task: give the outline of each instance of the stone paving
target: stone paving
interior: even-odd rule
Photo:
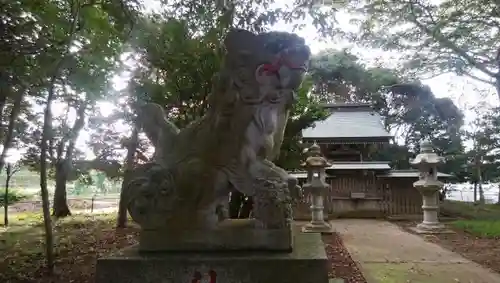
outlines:
[[[426,241],[419,236],[411,234],[402,230],[397,226],[386,221],[372,220],[347,219],[331,221],[333,229],[341,234],[344,243],[354,261],[358,263],[364,275],[369,283],[500,283],[500,275],[469,260],[456,253],[452,252],[432,243]]]

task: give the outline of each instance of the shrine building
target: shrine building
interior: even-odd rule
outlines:
[[[382,117],[372,108],[371,104],[359,103],[339,103],[324,106],[331,112],[326,119],[316,122],[314,127],[303,130],[302,135],[302,141],[309,146],[316,142],[320,147],[323,154],[332,165],[326,169],[327,176],[325,181],[330,185],[324,195],[325,206],[324,210],[326,215],[331,218],[340,217],[380,217],[422,214],[422,198],[420,194],[413,186],[419,175],[417,170],[396,170],[391,168],[389,160],[375,160],[374,153],[389,145],[393,141],[393,137],[385,128],[382,122]],[[295,207],[294,212],[295,219],[310,219],[308,195],[303,198]],[[306,171],[290,173],[302,183],[306,181],[307,176]],[[440,173],[437,176],[443,179],[451,177],[451,175]]]

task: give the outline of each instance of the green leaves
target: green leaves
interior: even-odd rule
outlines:
[[[463,113],[447,98],[436,98],[429,88],[418,81],[406,77],[397,70],[377,67],[369,68],[363,65],[356,56],[352,55],[348,50],[325,50],[312,59],[311,75],[314,82],[313,93],[322,102],[371,102],[376,110],[384,117],[384,123],[389,131],[395,134],[398,144],[390,145],[372,157],[379,160],[392,160],[394,168],[405,169],[409,167],[408,160],[412,154],[417,152],[419,144],[424,138],[429,138],[437,148],[440,154],[452,157],[463,152],[461,134],[460,130],[463,124]],[[462,164],[456,159],[450,158],[445,172],[457,172],[456,167]]]
[[[141,23],[143,33],[134,38],[134,46],[140,53],[144,64],[136,71],[132,81],[132,89],[135,96],[145,100],[152,101],[164,106],[169,110],[169,116],[177,125],[182,127],[202,115],[207,108],[206,99],[212,88],[212,78],[219,68],[220,64],[220,58],[214,47],[219,45],[219,37],[214,29],[209,34],[199,35],[194,35],[185,21],[181,21],[169,18],[164,19],[152,17]]]
[[[374,1],[363,1],[358,5],[351,5],[350,12],[356,12],[358,16],[359,33],[353,33],[348,36],[365,46],[400,52],[404,61],[403,70],[412,74],[427,77],[450,72],[467,76],[482,82],[495,86],[499,84],[497,75],[500,71],[499,64],[496,59],[500,42],[500,14],[491,11],[497,11],[498,7],[494,2],[481,0],[469,1],[459,1],[447,0],[436,3],[422,0],[412,1],[401,0],[395,1],[376,0]]]
[[[12,91],[0,93],[11,96],[22,95],[25,101],[32,105],[22,107],[21,114],[15,122],[25,130],[16,131],[18,140],[28,150],[24,160],[36,168],[40,161],[40,138],[42,115],[41,111],[33,111],[32,106],[45,107],[47,94],[53,90],[55,111],[50,122],[49,153],[51,165],[66,159],[71,165],[73,157],[80,158],[82,153],[74,148],[79,133],[85,126],[87,112],[93,109],[96,102],[104,98],[109,90],[109,82],[116,68],[118,59],[134,18],[134,1],[112,1],[90,2],[81,0],[72,2],[53,0],[49,1],[18,1],[2,5],[2,18],[8,19],[13,28],[6,30],[6,36],[14,41],[3,41],[1,50],[13,50],[13,61],[0,61],[2,65],[0,73],[2,77],[10,77],[5,87]]]
[[[179,127],[183,127],[204,114],[207,108],[207,98],[213,90],[212,80],[222,64],[221,43],[229,29],[234,27],[248,29],[252,31],[263,31],[279,20],[290,22],[305,17],[307,13],[314,14],[318,28],[324,31],[333,27],[333,18],[325,15],[332,15],[334,11],[312,11],[306,3],[298,3],[286,8],[272,8],[273,1],[235,1],[232,8],[225,10],[217,7],[215,1],[170,1],[164,5],[164,11],[144,18],[135,29],[133,46],[141,55],[139,68],[135,70],[131,83],[131,89],[134,97],[160,104],[167,109],[167,116]],[[302,129],[309,126],[316,120],[324,116],[321,110],[313,104],[318,102],[316,97],[308,95],[312,82],[307,82],[299,94],[299,101],[293,110],[286,132],[285,144],[289,144],[284,151],[290,148],[292,143],[299,143],[298,135]]]
[[[286,128],[282,146],[280,150],[280,154],[276,164],[281,167],[291,170],[300,168],[301,161],[303,158],[303,148],[300,142],[301,138],[301,131],[309,127],[313,126],[314,122],[327,118],[328,114],[321,106],[318,97],[311,93],[311,89],[314,83],[312,77],[306,77],[301,87],[297,93],[297,102],[294,104],[289,116],[288,123]]]
[[[485,105],[481,105],[474,109],[478,118],[473,120],[464,132],[465,137],[472,142],[472,147],[467,151],[465,156],[466,160],[467,177],[472,181],[478,181],[480,174],[483,182],[496,182],[500,179],[500,175],[498,169],[500,166],[500,153],[498,149],[500,146],[500,109],[496,107],[488,107]]]

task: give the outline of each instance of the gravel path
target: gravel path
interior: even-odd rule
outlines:
[[[498,273],[500,273],[500,237],[490,238],[492,237],[482,237],[470,234],[464,231],[450,227],[448,227],[456,233],[446,234],[440,234],[420,236],[426,241],[437,244],[442,247],[460,254],[464,257],[473,261],[481,265],[489,268]],[[398,221],[394,223],[406,231],[413,233],[415,232],[409,229],[415,227],[419,222],[408,222]]]
[[[421,237],[404,231],[397,226],[386,221],[370,220],[359,220],[350,219],[346,220],[336,220],[331,222],[335,230],[340,234],[344,244],[354,261],[360,264],[360,268],[368,283],[386,283],[390,282],[399,283],[407,282],[418,283],[500,283],[500,275],[465,258],[458,254],[426,241]]]

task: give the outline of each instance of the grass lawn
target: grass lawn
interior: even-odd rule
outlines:
[[[445,200],[441,205],[441,214],[447,216],[458,217],[466,219],[471,219],[478,220],[476,219],[485,220],[500,220],[500,205],[496,204],[488,204],[480,205],[468,202]]]
[[[55,222],[54,227],[56,262],[56,273],[50,277],[45,271],[45,242],[42,216],[38,213],[22,213],[11,216],[11,225],[6,229],[0,226],[0,254],[4,255],[0,259],[0,282],[10,283],[35,282],[49,282],[54,283],[71,282],[80,283],[93,281],[95,260],[99,256],[105,255],[113,251],[136,243],[138,228],[132,225],[128,228],[117,231],[114,227],[116,222],[115,213],[111,214],[91,215],[77,215]]]
[[[496,238],[500,237],[500,220],[459,220],[451,223],[452,226],[477,236],[488,238]]]
[[[496,204],[487,204],[481,205],[472,203],[456,201],[451,201],[447,200],[442,204],[441,211],[444,215],[458,217],[464,219],[455,221],[450,223],[452,227],[467,232],[476,236],[487,238],[495,238],[500,237],[500,205]]]

